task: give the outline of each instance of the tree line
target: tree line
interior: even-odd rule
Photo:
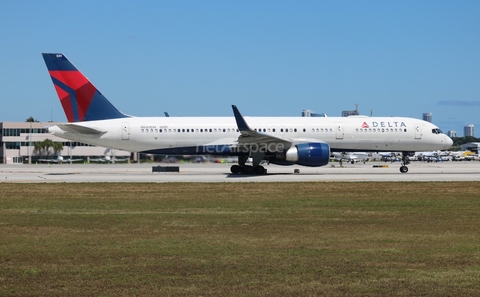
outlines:
[[[451,137],[453,144],[452,148],[453,150],[457,149],[460,150],[461,145],[472,142],[480,142],[480,138],[478,138],[471,136],[467,136],[465,137]]]

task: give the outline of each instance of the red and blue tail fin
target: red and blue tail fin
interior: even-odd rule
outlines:
[[[130,117],[121,112],[112,105],[96,88],[63,54],[57,53],[42,53],[43,57],[67,118],[68,122],[75,122],[101,120]]]

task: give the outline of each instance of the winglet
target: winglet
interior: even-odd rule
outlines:
[[[240,132],[247,132],[248,135],[249,133],[253,131],[248,125],[245,120],[236,106],[237,105],[232,105],[232,107],[235,118],[237,125],[238,128]]]

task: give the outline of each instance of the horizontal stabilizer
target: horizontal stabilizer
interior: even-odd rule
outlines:
[[[57,127],[66,132],[73,133],[85,134],[90,135],[98,135],[106,133],[108,131],[104,131],[80,125],[74,124],[58,124]]]

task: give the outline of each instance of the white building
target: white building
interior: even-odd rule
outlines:
[[[100,157],[112,159],[118,157],[123,159],[130,158],[131,152],[116,150],[75,142],[71,142],[62,138],[57,137],[47,133],[46,127],[52,125],[52,123],[29,122],[0,122],[0,163],[6,164],[23,163],[36,163],[39,159],[48,157],[52,159],[56,158],[53,148],[46,152],[40,152],[35,150],[35,142],[40,142],[46,139],[50,139],[55,142],[61,142],[63,145],[63,150],[57,153],[66,159],[70,157],[82,158],[85,162],[89,162],[91,157]]]
[[[457,137],[457,132],[454,130],[449,130],[447,133],[448,136],[452,138],[453,137]]]
[[[315,113],[314,111],[307,109],[302,111],[302,117],[326,117],[328,116],[324,113]]]
[[[432,113],[423,113],[423,120],[428,122],[432,123]]]
[[[469,124],[464,127],[464,137],[470,136],[474,137],[474,126],[473,124]]]

